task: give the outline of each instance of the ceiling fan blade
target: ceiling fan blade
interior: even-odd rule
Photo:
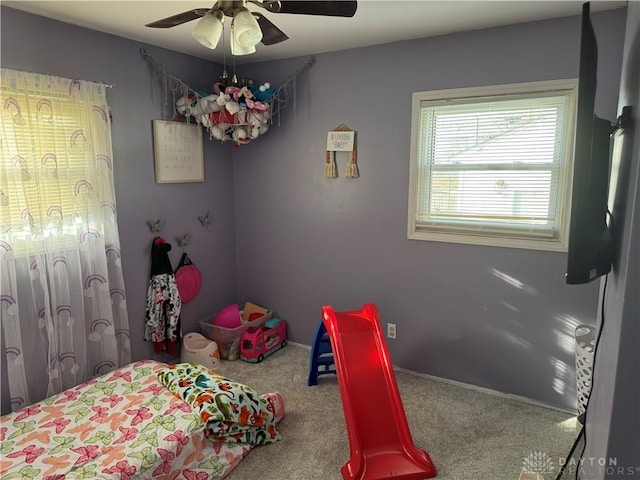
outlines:
[[[289,39],[289,37],[275,25],[269,20],[264,16],[256,12],[252,12],[253,16],[256,18],[259,25],[263,34],[263,39],[262,37],[261,43],[265,45],[271,45],[279,43]]]
[[[311,15],[334,16],[343,17],[353,17],[357,9],[357,1],[296,1],[281,0],[273,3],[274,13],[304,14]],[[278,2],[280,4],[280,8],[276,10]],[[266,9],[270,8],[265,4]]]
[[[194,20],[199,18],[203,16],[211,10],[208,9],[194,9],[153,22],[145,25],[146,27],[159,28],[169,28]]]

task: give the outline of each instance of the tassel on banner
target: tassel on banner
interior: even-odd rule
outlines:
[[[351,155],[350,160],[347,164],[345,170],[345,178],[358,178],[359,174],[358,167],[356,161],[356,150],[355,145]]]
[[[326,153],[326,160],[324,170],[324,177],[331,178],[337,178],[337,172],[335,160],[335,155],[332,155],[332,152],[328,151]]]

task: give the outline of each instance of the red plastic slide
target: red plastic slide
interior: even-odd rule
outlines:
[[[412,439],[387,348],[381,329],[378,310],[375,304],[365,304],[360,311],[335,312],[331,306],[323,306],[323,320],[331,341],[350,446],[350,460],[340,469],[344,480],[378,480],[389,479],[418,480],[436,477],[436,469],[427,452],[416,447]]]

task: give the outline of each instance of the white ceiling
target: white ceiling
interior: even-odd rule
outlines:
[[[249,9],[261,12],[289,36],[290,40],[268,47],[259,43],[256,54],[236,58],[236,63],[247,63],[309,55],[345,49],[425,37],[580,14],[582,9],[582,1],[565,0],[547,1],[483,1],[442,1],[424,0],[403,1],[360,0],[354,18],[344,18],[270,13],[251,3]],[[58,20],[221,63],[223,59],[222,41],[214,51],[203,47],[192,38],[191,33],[196,21],[168,29],[157,29],[145,27],[147,23],[195,8],[210,8],[216,0],[186,1],[145,0],[141,1],[37,1],[23,0],[19,1],[2,1],[2,5]],[[591,2],[591,12],[624,7],[627,1]]]

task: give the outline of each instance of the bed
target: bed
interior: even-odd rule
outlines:
[[[214,381],[203,372],[206,368],[192,364],[169,365],[149,360],[131,364],[25,408],[0,418],[0,477],[7,480],[12,478],[42,480],[99,479],[127,480],[155,478],[166,480],[180,478],[191,480],[221,479],[228,475],[253,446],[270,443],[279,439],[274,423],[283,415],[284,404],[279,394],[258,395],[249,388],[217,376],[215,390],[207,382]],[[247,402],[252,415],[247,415],[247,408],[242,403]],[[222,408],[229,416],[219,417]],[[237,400],[239,396],[243,400],[239,409]],[[234,402],[219,403],[234,397]]]

